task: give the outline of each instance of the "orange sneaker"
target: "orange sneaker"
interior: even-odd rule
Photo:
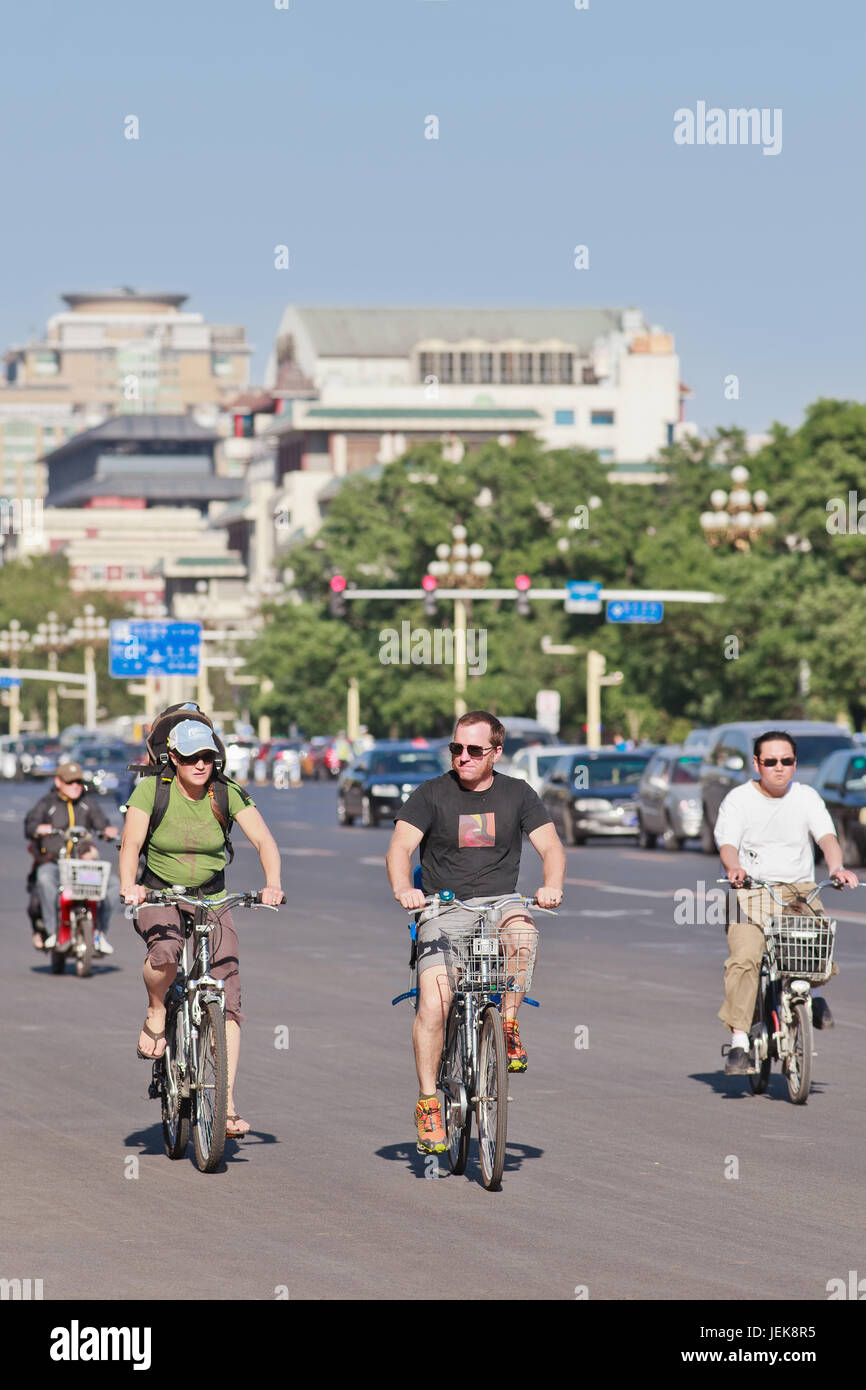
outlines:
[[[525,1072],[527,1068],[527,1054],[520,1041],[519,1026],[516,1019],[503,1019],[509,1072]]]
[[[417,1150],[421,1153],[443,1153],[447,1147],[445,1130],[438,1098],[426,1099],[419,1098],[415,1110],[415,1116],[417,1132]]]

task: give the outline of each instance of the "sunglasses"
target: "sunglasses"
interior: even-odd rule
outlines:
[[[188,756],[181,755],[177,753],[175,755],[179,764],[186,766],[194,765],[201,761],[207,764],[213,763],[215,755],[212,750],[197,752]]]
[[[465,745],[455,742],[450,742],[448,747],[452,757],[460,756],[463,752],[465,747],[466,754],[473,760],[477,760],[486,754],[495,750],[491,747],[486,749],[478,745]]]
[[[796,758],[792,756],[788,756],[778,759],[772,757],[758,760],[766,767],[771,768],[776,766],[777,762],[786,767],[792,766],[796,763]]]

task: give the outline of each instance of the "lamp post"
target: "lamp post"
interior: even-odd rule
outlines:
[[[33,646],[46,652],[49,671],[56,672],[58,664],[58,653],[70,646],[70,631],[60,623],[55,612],[50,611],[43,621],[39,623],[32,639]],[[47,731],[49,735],[55,737],[59,734],[58,693],[56,684],[51,680],[48,691],[48,706]]]
[[[30,640],[30,634],[22,629],[18,619],[11,619],[8,629],[0,631],[0,653],[9,658],[9,665],[14,670],[18,665],[18,656],[22,649],[27,646]],[[19,686],[14,684],[10,688],[9,700],[10,718],[10,737],[15,738],[20,734],[20,709]]]
[[[745,486],[749,478],[749,471],[742,465],[736,465],[730,470],[733,486],[729,494],[720,488],[713,491],[709,500],[714,511],[701,513],[700,523],[709,544],[716,548],[724,541],[741,551],[748,551],[756,540],[776,527],[776,517],[766,509],[769,499],[767,493],[759,489],[752,495]]]
[[[483,560],[483,547],[478,543],[467,544],[465,526],[458,524],[452,527],[452,544],[442,543],[436,547],[436,560],[430,562],[428,572],[435,580],[446,579],[453,588],[472,588],[483,587],[483,582],[493,570],[490,562]],[[455,717],[459,720],[467,711],[465,696],[467,674],[466,651],[467,600],[457,596],[454,602]]]
[[[103,615],[96,613],[92,604],[86,604],[82,615],[76,616],[70,631],[72,643],[84,643],[85,673],[87,679],[85,701],[85,725],[91,729],[95,727],[97,715],[97,695],[94,651],[95,645],[108,641],[109,635],[108,625]]]

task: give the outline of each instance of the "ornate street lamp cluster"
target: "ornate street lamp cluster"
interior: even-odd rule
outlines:
[[[701,513],[700,524],[710,545],[717,548],[723,541],[747,552],[755,541],[776,527],[776,517],[766,509],[769,499],[766,492],[758,490],[752,495],[745,485],[749,478],[749,470],[740,464],[730,469],[733,486],[729,494],[720,488],[712,492],[710,502],[714,511]]]
[[[467,530],[459,524],[452,527],[453,544],[442,543],[436,547],[437,559],[428,564],[428,572],[438,580],[447,579],[451,588],[482,587],[484,580],[490,576],[492,569],[490,562],[482,559],[483,547],[477,543],[466,545]]]

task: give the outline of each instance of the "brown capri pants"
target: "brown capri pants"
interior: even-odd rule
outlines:
[[[737,890],[735,920],[729,920],[727,927],[729,955],[725,962],[725,1001],[717,1016],[731,1028],[748,1033],[752,1025],[758,989],[760,966],[764,948],[764,933],[760,923],[783,911],[765,889]],[[800,895],[807,896],[816,886],[814,882],[801,882],[793,885],[774,885],[776,895],[791,905]],[[825,915],[820,899],[816,896],[809,906],[793,910],[806,914]],[[834,962],[831,974],[839,973]],[[729,906],[733,895],[728,893]]]
[[[245,1020],[241,1010],[241,996],[237,935],[230,911],[223,912],[210,935],[210,974],[225,983],[225,1018],[238,1024]],[[148,905],[139,908],[135,929],[147,944],[147,959],[155,968],[179,961],[185,938],[179,910],[173,907]],[[211,920],[215,920],[215,914],[211,913]]]

